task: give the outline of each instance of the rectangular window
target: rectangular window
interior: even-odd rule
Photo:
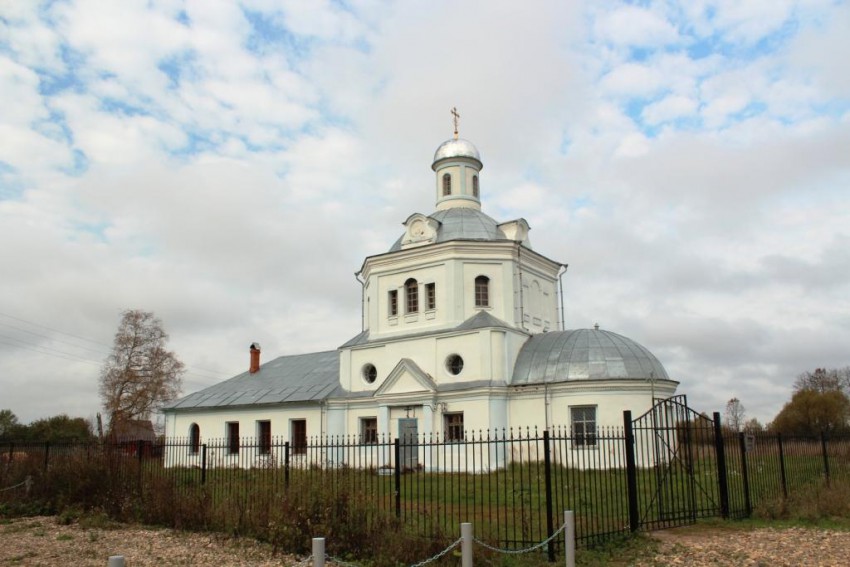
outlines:
[[[398,290],[389,290],[389,316],[398,316]]]
[[[455,413],[448,413],[444,414],[444,421],[445,441],[464,441],[464,429],[463,412],[457,412]]]
[[[573,441],[574,446],[583,447],[595,447],[597,443],[596,436],[596,406],[585,406],[583,407],[570,407],[570,413]]]
[[[489,307],[489,279],[485,276],[477,276],[474,283],[475,299],[475,307]]]
[[[432,310],[436,308],[436,294],[435,283],[427,283],[425,286],[426,290],[427,304],[427,309]]]
[[[406,301],[406,313],[418,313],[418,282],[414,279],[410,279],[405,283]]]
[[[291,421],[291,448],[293,454],[305,454],[307,449],[307,435],[306,420],[302,419]]]
[[[258,451],[262,455],[267,455],[271,453],[271,422],[267,420],[265,421],[257,421]]]
[[[239,453],[240,446],[239,431],[239,422],[226,422],[226,435],[228,454],[235,455]]]
[[[378,442],[377,425],[377,418],[373,417],[369,417],[365,418],[361,418],[360,422],[361,428],[361,444],[375,444]]]

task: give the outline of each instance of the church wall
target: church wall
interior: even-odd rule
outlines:
[[[258,421],[270,421],[273,444],[292,440],[292,420],[306,420],[307,439],[325,435],[322,419],[322,409],[316,404],[291,405],[277,405],[176,412],[167,412],[166,417],[166,435],[171,439],[188,441],[190,426],[194,423],[199,426],[201,443],[215,444],[218,449],[208,448],[207,463],[209,467],[246,465],[262,461],[267,462],[268,457],[259,455],[257,445]],[[227,426],[229,422],[239,422],[239,435],[242,445],[238,454],[231,455],[223,448],[227,441]],[[179,452],[169,456],[176,460],[165,464],[168,466],[200,464],[200,454],[190,456],[188,448],[182,457]]]

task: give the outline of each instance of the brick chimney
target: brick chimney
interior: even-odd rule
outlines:
[[[252,375],[260,370],[260,355],[261,349],[259,343],[252,343],[250,346],[250,362],[249,371]]]

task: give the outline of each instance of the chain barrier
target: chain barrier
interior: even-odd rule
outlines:
[[[422,567],[427,564],[439,559],[458,546],[462,541],[461,537],[446,548],[435,555],[409,567]],[[331,555],[326,555],[326,560],[330,561],[342,567],[361,567],[357,564],[351,563],[343,561]]]
[[[477,538],[473,538],[473,541],[479,545],[485,548],[498,553],[513,555],[517,555],[531,552],[543,547],[549,543],[562,533],[567,527],[566,521],[558,530],[545,540],[528,548],[516,550],[501,549],[490,545],[482,541]]]
[[[1,489],[0,488],[0,492],[4,492],[18,488],[22,486],[26,486],[28,491],[33,483],[32,477],[28,476],[24,481],[18,484]]]
[[[446,548],[440,552],[430,558],[424,560],[409,567],[421,567],[427,564],[437,560],[444,556],[450,551],[462,543],[463,538],[459,538]]]
[[[350,563],[339,559],[335,557],[330,555],[326,555],[326,561],[330,561],[342,567],[362,567],[359,565],[354,563]]]

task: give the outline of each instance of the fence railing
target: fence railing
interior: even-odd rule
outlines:
[[[283,439],[240,439],[238,445],[227,439],[135,441],[96,444],[0,443],[0,505],[34,501],[55,505],[97,506],[118,511],[136,510],[146,521],[251,534],[258,529],[281,529],[276,522],[283,517],[325,518],[330,515],[348,515],[350,520],[366,527],[394,518],[408,529],[423,536],[458,533],[461,523],[474,522],[479,539],[499,548],[520,549],[548,539],[545,553],[551,560],[562,552],[554,535],[562,510],[574,510],[577,545],[586,546],[634,530],[686,524],[705,516],[745,517],[766,500],[787,497],[813,484],[850,483],[850,437],[799,438],[763,433],[753,435],[723,432],[717,419],[695,424],[718,433],[692,432],[693,426],[642,428],[625,416],[624,428],[600,429],[592,436],[574,437],[566,427],[539,432],[531,429],[465,433],[463,440],[448,440],[431,436],[405,440],[378,437],[368,444],[354,437],[315,438],[295,444]]]

